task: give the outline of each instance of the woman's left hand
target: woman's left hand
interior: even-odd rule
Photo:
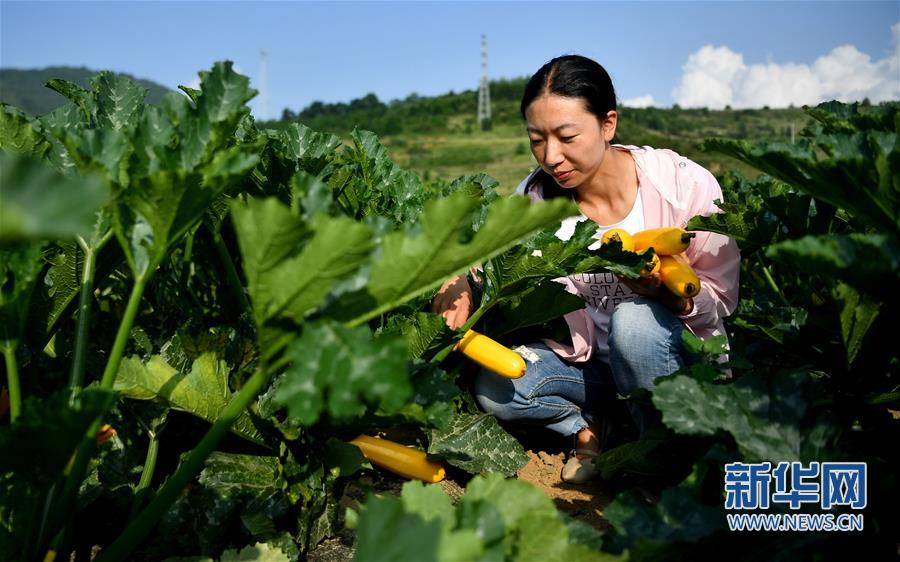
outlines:
[[[636,294],[659,301],[670,310],[674,313],[682,315],[689,314],[693,309],[693,299],[681,297],[671,292],[662,282],[658,273],[653,273],[647,276],[634,279],[620,277],[620,280]]]

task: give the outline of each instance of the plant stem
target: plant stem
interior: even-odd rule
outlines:
[[[53,537],[64,524],[65,519],[75,504],[79,490],[95,447],[95,438],[103,419],[98,416],[92,423],[83,437],[76,453],[74,461],[64,473],[65,483],[58,504],[54,506],[50,522],[39,538],[39,545],[43,545],[47,536]],[[137,279],[132,289],[124,315],[120,323],[116,338],[102,377],[100,387],[107,390],[112,389],[118,369],[138,311],[140,302],[150,274],[146,274]]]
[[[243,290],[243,286],[238,275],[237,271],[222,237],[219,231],[213,231],[212,233],[216,250],[219,257],[225,269],[229,284],[236,298],[240,304],[243,313],[253,314],[250,305]]]
[[[21,412],[21,392],[17,364],[15,356],[15,352],[17,347],[16,343],[8,343],[4,347],[3,352],[7,373],[10,410],[10,422],[14,423]]]
[[[763,273],[768,286],[777,294],[784,305],[789,307],[792,306],[778,286],[773,277],[767,265],[761,262]]]
[[[169,478],[150,503],[113,543],[99,553],[94,562],[108,562],[124,560],[129,554],[150,532],[157,522],[180,496],[184,488],[203,467],[204,462],[227,432],[236,419],[257,395],[268,379],[268,374],[264,365],[260,367],[228,404],[217,420],[174,474]]]
[[[460,329],[459,331],[464,334],[492,307],[495,301],[491,301],[480,306]],[[432,358],[431,362],[438,363],[444,359],[453,351],[457,344],[455,341],[454,343],[447,346],[442,349]]]
[[[117,372],[137,314],[142,296],[150,275],[144,275],[136,280],[130,295],[124,315],[119,327],[116,338],[102,377],[100,387],[104,389],[112,389]]]
[[[144,466],[139,483],[135,489],[132,507],[128,520],[132,521],[144,503],[144,499],[149,492],[149,487],[154,474],[159,445],[158,434],[154,431],[148,431],[149,442]]]
[[[79,298],[78,316],[74,350],[74,356],[70,376],[69,385],[71,394],[73,398],[83,385],[86,366],[88,338],[91,318],[94,276],[96,268],[96,251],[87,245],[82,237],[78,237],[78,242],[84,253],[84,262],[81,288]]]

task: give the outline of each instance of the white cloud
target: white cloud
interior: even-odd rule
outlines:
[[[832,99],[848,102],[861,100],[867,96],[872,102],[900,99],[900,22],[891,26],[895,52],[881,60],[872,61],[870,56],[851,45],[841,45],[815,60],[812,65],[785,63],[745,64],[742,55],[724,47],[705,46],[690,56],[684,66],[681,81],[672,93],[674,102],[685,107],[698,107],[723,108],[727,105],[737,108],[769,106],[784,107],[791,105],[815,104]]]
[[[626,107],[639,108],[654,107],[656,103],[652,95],[647,94],[649,95],[645,95],[624,100],[622,100],[621,105]]]

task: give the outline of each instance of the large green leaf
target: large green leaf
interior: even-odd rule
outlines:
[[[141,116],[148,89],[135,83],[124,76],[105,71],[95,76],[90,80],[96,102],[96,122],[98,127],[113,130],[133,129],[136,125]]]
[[[900,144],[896,133],[870,131],[851,134],[818,135],[813,142],[804,138],[797,144],[761,143],[753,145],[746,141],[711,139],[704,144],[704,149],[717,151],[739,159],[836,207],[847,210],[864,223],[896,234],[900,225]]]
[[[681,488],[671,488],[663,491],[660,501],[655,504],[648,504],[638,491],[632,490],[619,495],[604,511],[604,516],[615,528],[617,542],[622,546],[631,547],[637,540],[650,539],[678,542],[695,542],[725,528],[725,512],[722,506],[703,505],[688,491]]]
[[[306,314],[322,304],[335,282],[352,274],[367,261],[372,245],[370,231],[367,226],[345,217],[330,218],[320,215],[309,225],[273,197],[262,201],[254,200],[233,205],[232,212],[257,325],[261,325],[270,319],[285,316],[301,323]]]
[[[407,376],[406,357],[406,346],[403,340],[395,336],[385,335],[373,341],[371,331],[364,327],[348,328],[331,322],[307,323],[301,336],[290,344],[287,353],[293,362],[281,379],[275,395],[275,401],[288,407],[288,414],[300,424],[311,425],[325,414],[337,419],[361,416],[368,408],[379,407],[392,412],[403,406],[412,392]]]
[[[430,432],[428,454],[445,459],[449,463],[473,474],[496,472],[509,476],[513,475],[528,462],[528,458],[520,444],[500,427],[495,417],[485,413],[475,414],[459,413],[448,427]]]
[[[528,483],[514,479],[508,480],[496,473],[485,477],[477,476],[470,482],[458,507],[459,528],[472,529],[483,540],[486,552],[491,555],[485,559],[568,561],[594,561],[619,560],[619,557],[595,551],[584,545],[572,540],[566,523],[550,499],[540,490]]]
[[[153,355],[144,363],[136,355],[122,360],[115,382],[114,388],[126,397],[139,400],[160,399],[174,409],[186,412],[212,423],[218,419],[221,412],[227,405],[233,394],[228,386],[229,369],[226,363],[218,357],[218,351],[206,350],[193,360],[189,371],[176,369],[160,355]],[[242,412],[230,429],[233,433],[258,444],[266,445],[247,412]]]
[[[109,197],[108,190],[101,180],[93,175],[62,175],[49,166],[37,160],[0,152],[0,245],[19,240],[70,239],[77,235],[88,236],[97,220],[97,212]]]
[[[804,418],[808,407],[811,390],[811,378],[805,372],[789,372],[766,376],[759,374],[746,375],[734,382],[726,384],[699,381],[687,376],[679,375],[660,382],[653,391],[653,404],[663,413],[663,422],[677,432],[694,435],[712,435],[720,431],[726,431],[732,435],[747,462],[762,461],[812,461],[834,435],[828,428],[828,423],[814,422],[820,434],[816,440],[810,438],[812,426]]]
[[[50,150],[50,145],[40,130],[26,114],[6,104],[0,104],[0,150],[29,155],[40,158]]]
[[[840,279],[873,295],[891,296],[900,274],[900,243],[897,236],[882,234],[871,234],[854,233],[845,235],[808,236],[795,240],[789,240],[769,247],[766,253],[769,257],[791,263],[795,267],[803,271],[814,271],[820,274]]]
[[[354,559],[358,562],[392,561],[405,560],[458,561],[479,560],[482,554],[482,543],[472,530],[454,531],[448,523],[448,513],[453,510],[449,497],[438,488],[432,487],[426,488],[413,483],[407,483],[400,498],[392,497],[370,497],[360,515],[357,530],[357,548]]]
[[[478,261],[488,259],[502,252],[524,237],[557,222],[574,211],[570,201],[557,200],[534,204],[526,198],[508,198],[499,200],[491,205],[486,221],[467,243],[459,239],[468,232],[478,200],[461,193],[428,202],[419,224],[386,235],[376,254],[366,286],[339,299],[327,313],[352,325],[359,324],[390,310],[419,295],[434,288],[451,276],[462,272]]]

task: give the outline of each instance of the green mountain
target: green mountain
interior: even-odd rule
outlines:
[[[42,69],[0,69],[0,102],[12,105],[33,116],[43,115],[62,105],[68,100],[45,86],[48,80],[55,78],[67,80],[85,88],[89,87],[90,78],[98,73],[98,71],[82,67],[55,66]],[[116,73],[127,77],[150,90],[145,101],[155,104],[161,100],[162,95],[172,90],[157,83],[122,73]]]

